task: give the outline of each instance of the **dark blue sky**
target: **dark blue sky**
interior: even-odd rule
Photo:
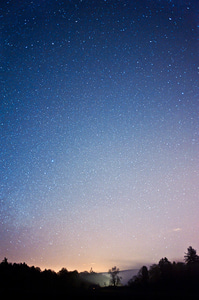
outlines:
[[[97,0],[91,1],[27,1],[2,1],[0,10],[1,34],[1,166],[1,189],[0,193],[1,233],[0,254],[14,261],[23,261],[43,267],[59,268],[64,265],[68,268],[106,270],[113,264],[120,264],[120,268],[134,266],[143,262],[151,262],[165,256],[176,258],[183,254],[187,246],[199,247],[196,233],[198,228],[198,140],[198,41],[199,29],[197,1],[108,1]]]

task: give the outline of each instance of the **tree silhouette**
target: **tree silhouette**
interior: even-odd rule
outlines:
[[[110,280],[110,284],[114,286],[114,287],[119,285],[121,282],[121,277],[118,276],[118,275],[120,271],[118,267],[117,269],[116,265],[114,268],[113,266],[111,270],[110,268],[108,272],[109,273],[111,278]]]
[[[140,270],[140,275],[141,281],[144,285],[145,284],[148,282],[149,278],[148,270],[146,266],[143,266]]]
[[[2,262],[3,264],[7,265],[8,264],[8,260],[5,256]]]
[[[137,284],[141,285],[142,287],[146,287],[148,283],[149,279],[149,275],[148,268],[145,266],[143,266],[138,272],[138,274],[131,279],[130,279],[128,283],[129,285],[133,285],[134,283]]]
[[[172,279],[172,265],[170,261],[165,257],[160,260],[158,265],[160,270],[160,279],[165,283],[167,283],[171,281]]]
[[[154,264],[150,266],[149,271],[149,276],[150,282],[155,283],[156,281],[157,283],[160,277],[161,273],[159,266],[160,265]]]
[[[199,263],[199,257],[196,253],[196,250],[194,249],[190,246],[187,250],[187,253],[185,253],[184,259],[187,264],[190,264]]]

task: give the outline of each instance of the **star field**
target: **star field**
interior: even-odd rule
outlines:
[[[110,0],[54,1],[3,1],[0,10],[1,34],[1,137],[0,160],[1,177],[0,202],[0,246],[1,260],[5,256],[12,261],[23,261],[45,268],[59,269],[64,266],[69,269],[89,270],[91,266],[97,271],[105,271],[113,265],[117,265],[121,268],[129,268],[156,261],[165,255],[170,259],[180,259],[188,246],[198,247],[199,176],[198,119],[199,108],[198,71],[198,39],[199,29],[197,1],[114,1]]]

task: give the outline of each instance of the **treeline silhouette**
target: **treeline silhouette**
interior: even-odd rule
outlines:
[[[149,267],[149,270],[145,265],[140,269],[137,275],[132,278],[128,283],[129,287],[140,289],[146,289],[167,290],[179,290],[193,293],[198,292],[199,297],[199,257],[194,249],[190,246],[185,254],[184,258],[185,262],[175,262],[171,263],[166,257],[161,259],[158,264],[154,264]]]
[[[69,271],[64,267],[57,273],[49,269],[43,271],[39,268],[34,266],[30,267],[25,263],[10,263],[6,257],[0,264],[0,291],[8,296],[18,295],[19,296],[24,296],[29,299],[33,299],[41,297],[45,295],[56,297],[60,295],[77,296],[82,296],[93,298],[93,293],[100,299],[112,296],[116,298],[122,297],[124,299],[133,295],[140,299],[147,297],[150,299],[156,299],[154,296],[157,291],[161,293],[160,298],[164,299],[165,293],[171,295],[179,296],[178,292],[188,295],[190,300],[191,295],[199,295],[199,257],[194,249],[190,246],[184,256],[184,262],[170,262],[166,257],[161,259],[157,264],[154,264],[149,267],[143,266],[140,270],[137,275],[132,278],[125,287],[121,285],[117,287],[117,281],[113,282],[113,275],[110,279],[110,287],[102,288],[98,285],[92,283],[92,277],[98,278],[103,275],[93,272],[94,271],[78,273],[78,271]],[[116,267],[111,269],[116,270],[118,275],[119,271]]]
[[[0,289],[6,291],[18,291],[20,290],[27,293],[32,292],[39,292],[61,293],[81,288],[88,288],[88,284],[80,275],[77,271],[70,272],[65,268],[63,268],[57,273],[49,269],[46,269],[42,272],[40,268],[34,266],[30,267],[25,263],[9,263],[6,257],[0,264]]]

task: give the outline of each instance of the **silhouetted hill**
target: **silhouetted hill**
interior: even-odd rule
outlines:
[[[123,277],[122,278],[121,281],[122,285],[127,285],[129,280],[134,276],[136,276],[139,270],[140,269],[131,269],[127,270],[124,270],[120,271],[119,276]]]

